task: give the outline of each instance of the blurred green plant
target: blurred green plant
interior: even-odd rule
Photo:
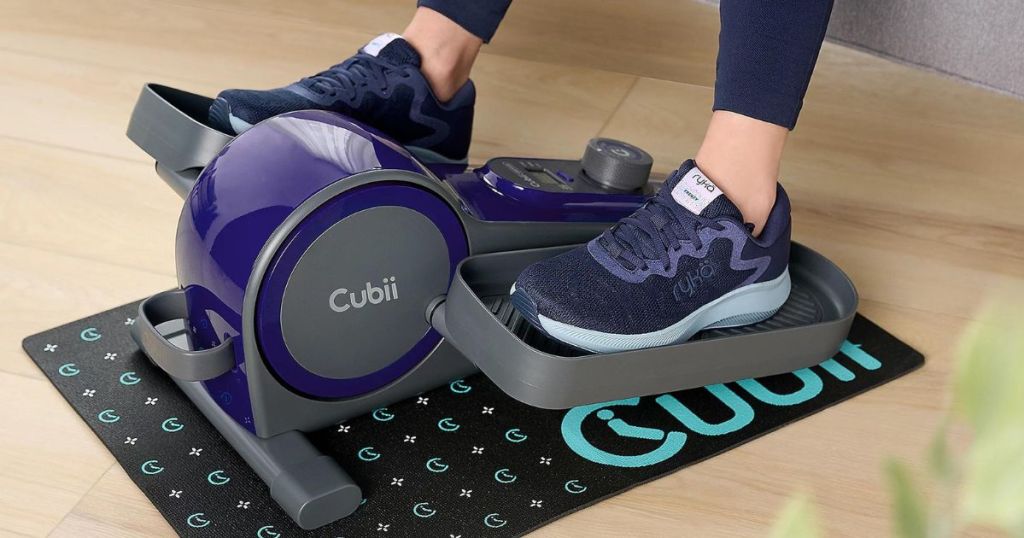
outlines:
[[[806,493],[801,493],[790,499],[780,514],[772,530],[771,538],[818,538],[822,536],[821,529],[814,503]]]
[[[925,478],[932,488],[920,488],[907,463],[895,459],[886,462],[884,469],[891,494],[894,535],[900,538],[948,538],[963,535],[970,526],[982,526],[1019,538],[1024,538],[1024,303],[1003,302],[987,307],[962,337],[958,352],[950,412],[927,448]],[[782,511],[772,531],[772,537],[816,538],[822,535],[812,503],[802,494],[793,498]],[[964,425],[970,430],[970,440],[962,451],[954,452],[950,445],[950,429]]]

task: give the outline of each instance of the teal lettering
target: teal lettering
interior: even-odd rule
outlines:
[[[745,379],[737,383],[758,400],[771,405],[784,406],[796,405],[808,401],[822,392],[823,383],[820,377],[808,368],[803,368],[792,373],[803,382],[803,386],[795,392],[787,394],[778,394],[768,389],[756,379]]]
[[[699,417],[672,395],[666,394],[658,397],[655,401],[675,418],[694,432],[710,436],[723,435],[737,431],[751,423],[754,418],[754,411],[750,405],[722,383],[705,387],[714,396],[733,411],[733,417],[720,423],[710,424]]]

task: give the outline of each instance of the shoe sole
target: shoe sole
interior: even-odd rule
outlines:
[[[239,118],[231,113],[230,106],[225,99],[218,97],[210,107],[209,118],[212,126],[228,134],[237,136],[253,127],[253,124]],[[429,149],[415,146],[404,146],[407,150],[423,164],[468,165],[468,159],[459,160],[451,159]]]
[[[674,344],[684,342],[701,330],[749,325],[766,320],[776,313],[788,299],[792,287],[788,268],[774,280],[749,285],[732,291],[702,306],[680,321],[660,330],[638,334],[617,334],[587,329],[550,319],[538,313],[535,302],[524,292],[513,287],[510,292],[512,304],[526,320],[552,338],[588,351],[602,353],[633,350]]]
[[[211,126],[227,134],[236,136],[247,130],[254,125],[238,118],[231,113],[231,108],[228,102],[223,98],[217,97],[211,105],[208,116]]]

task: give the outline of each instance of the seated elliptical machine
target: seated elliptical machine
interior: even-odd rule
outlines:
[[[185,201],[175,240],[178,289],[156,294],[143,302],[131,333],[145,354],[175,382],[270,488],[271,495],[302,528],[313,529],[351,514],[363,500],[360,489],[335,460],[316,451],[304,434],[423,392],[480,370],[508,395],[533,406],[556,409],[781,373],[811,366],[836,353],[848,332],[857,307],[856,289],[840,269],[819,254],[794,242],[789,266],[793,285],[789,300],[772,318],[752,326],[705,331],[685,343],[627,352],[589,354],[546,338],[522,319],[509,304],[509,287],[524,267],[590,239],[640,206],[655,187],[648,184],[652,159],[635,146],[608,139],[591,139],[582,160],[496,157],[473,171],[460,164],[424,164],[387,136],[335,113],[306,110],[273,117],[234,139],[204,124],[211,99],[156,84],[142,89],[128,128],[128,137],[155,159],[157,172]]]

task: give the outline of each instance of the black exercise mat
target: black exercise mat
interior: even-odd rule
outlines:
[[[380,411],[310,435],[315,445],[339,460],[365,492],[365,504],[351,517],[307,534],[292,523],[270,498],[264,485],[166,376],[147,361],[128,335],[138,304],[133,303],[26,338],[22,346],[103,442],[177,532],[183,536],[439,536],[516,536],[598,501],[731,448],[909,372],[923,364],[922,355],[859,315],[842,353],[820,365],[798,373],[624,401],[602,408],[550,411],[529,407],[506,396],[481,375],[457,381]]]

